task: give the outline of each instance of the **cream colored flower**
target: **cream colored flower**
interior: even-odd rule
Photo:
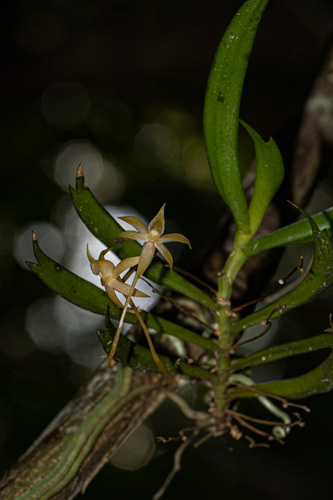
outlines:
[[[101,252],[98,261],[92,257],[87,244],[87,254],[91,267],[93,273],[100,276],[102,285],[104,286],[109,297],[115,304],[123,309],[120,321],[113,341],[108,360],[108,364],[111,363],[117,347],[125,314],[127,310],[134,312],[144,332],[152,355],[155,362],[164,375],[172,384],[177,385],[177,382],[169,375],[157,354],[146,326],[141,316],[139,311],[132,300],[132,297],[137,297],[146,298],[150,296],[135,288],[138,279],[137,275],[132,285],[125,283],[131,273],[131,268],[137,266],[140,260],[140,256],[123,259],[116,267],[112,262],[105,259],[105,254],[112,249],[107,249]],[[119,292],[126,297],[126,302],[124,306],[118,298],[115,291]],[[130,269],[123,279],[119,275],[128,269]]]
[[[91,269],[94,274],[100,276],[102,285],[105,287],[107,295],[118,307],[123,307],[123,305],[118,298],[115,291],[119,292],[126,297],[130,296],[145,298],[150,297],[143,292],[132,287],[132,285],[126,284],[120,276],[124,271],[137,265],[139,262],[140,257],[133,257],[124,259],[116,266],[110,261],[105,259],[105,255],[110,249],[103,250],[100,254],[99,259],[95,260],[92,256],[87,245],[87,255],[91,265]]]
[[[164,213],[165,203],[161,208],[158,213],[151,221],[147,227],[141,220],[135,217],[128,216],[124,217],[120,217],[120,219],[132,225],[138,231],[123,231],[119,236],[127,239],[145,242],[142,249],[137,270],[137,276],[138,278],[142,276],[150,264],[157,251],[159,251],[172,269],[173,267],[173,260],[170,251],[165,247],[165,243],[174,242],[178,242],[186,244],[191,248],[190,240],[184,236],[178,233],[172,233],[163,235],[165,224]]]

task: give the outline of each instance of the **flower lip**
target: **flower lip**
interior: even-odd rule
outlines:
[[[153,242],[154,244],[157,241],[161,234],[158,230],[154,228],[154,229],[151,230],[149,234],[149,241]]]

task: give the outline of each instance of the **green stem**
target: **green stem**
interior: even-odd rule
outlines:
[[[245,233],[237,231],[235,235],[234,241],[233,248],[227,260],[222,273],[218,280],[218,302],[224,306],[224,302],[230,302],[231,297],[232,293],[232,289],[233,283],[239,271],[244,264],[248,258],[244,253],[242,249],[242,246],[249,242],[253,235],[250,233]]]
[[[216,315],[216,319],[219,326],[219,339],[218,344],[222,352],[220,354],[217,362],[219,375],[218,381],[214,388],[214,390],[218,406],[223,410],[229,402],[226,396],[226,391],[231,367],[230,364],[230,349],[234,342],[234,335],[231,335],[231,306],[232,286],[239,271],[247,259],[242,250],[242,246],[250,240],[253,235],[237,231],[235,236],[233,248],[227,260],[224,268],[218,282],[218,303],[220,308]]]

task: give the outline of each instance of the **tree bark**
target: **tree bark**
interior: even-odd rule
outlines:
[[[125,440],[164,400],[169,383],[162,374],[134,372],[129,368],[117,365],[110,369],[104,362],[97,370],[89,381],[60,412],[31,446],[17,462],[5,475],[0,484],[0,497],[7,500],[28,498],[33,499],[72,499],[85,490],[94,477]]]

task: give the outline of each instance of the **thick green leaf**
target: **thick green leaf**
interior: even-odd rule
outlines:
[[[282,305],[295,308],[309,301],[322,293],[333,284],[333,247],[326,229],[320,231],[313,219],[302,210],[301,211],[310,224],[314,241],[314,258],[312,266],[307,275],[298,286],[274,302],[248,316],[243,318],[232,325],[231,332],[235,334],[251,326],[258,324],[263,321],[267,320],[268,317],[275,318],[280,316],[291,310],[288,308],[277,310],[271,315],[274,309],[278,309]]]
[[[307,219],[303,219],[280,229],[262,237],[252,241],[243,246],[243,251],[246,255],[248,257],[273,248],[282,247],[290,245],[299,245],[311,242],[313,241],[313,235],[311,227],[308,223]],[[311,216],[315,223],[316,223],[320,230],[326,229],[331,238],[333,234],[333,207]]]
[[[81,170],[79,168],[75,190],[70,185],[70,191],[76,211],[84,223],[94,236],[104,243],[108,248],[112,248],[114,253],[120,258],[130,257],[140,255],[142,247],[139,243],[132,241],[124,241],[118,239],[119,234],[124,230],[115,220],[98,202],[91,192],[86,183]],[[150,265],[145,275],[154,282],[174,291],[182,294],[214,310],[218,309],[216,302],[209,295],[198,288],[179,274],[171,270],[163,264],[155,259],[154,263]]]
[[[114,359],[119,362],[130,367],[135,370],[142,371],[151,371],[158,372],[160,371],[153,359],[149,349],[133,342],[121,334],[118,344]],[[202,368],[182,361],[178,363],[176,369],[174,362],[167,356],[159,354],[159,358],[169,373],[178,373],[186,375],[192,378],[196,378],[209,380],[213,380],[217,377],[208,371]],[[105,330],[98,330],[97,333],[101,343],[106,353],[109,354],[115,332],[111,332],[109,328]]]
[[[73,273],[50,258],[40,249],[37,239],[33,239],[34,254],[38,263],[28,262],[27,264],[49,288],[62,297],[72,303],[82,308],[98,314],[104,315],[109,306],[110,316],[114,319],[119,319],[122,311],[111,302],[104,291]],[[209,351],[219,350],[216,341],[203,338],[199,335],[185,328],[150,313],[141,313],[148,328],[152,328],[162,333],[170,334],[184,341],[196,344]],[[132,314],[126,314],[126,322],[132,324],[136,324],[138,319]]]
[[[40,248],[36,237],[33,233],[33,250],[37,263],[31,262],[26,263],[46,285],[49,288],[57,294],[77,306],[95,313],[104,315],[108,305],[110,308],[110,315],[116,318],[120,311],[109,299],[104,291],[91,283],[78,276],[47,256]]]
[[[240,121],[251,137],[254,143],[256,159],[256,174],[253,194],[250,203],[249,210],[251,234],[255,234],[261,223],[268,207],[283,180],[284,174],[284,164],[278,147],[272,138],[266,143],[254,129],[241,120]]]
[[[333,337],[332,333],[326,333],[317,336],[272,347],[268,349],[259,352],[247,357],[233,359],[231,362],[231,366],[234,371],[268,363],[296,355],[314,352],[315,351],[326,348],[333,348]]]
[[[248,0],[243,4],[230,23],[221,41],[214,58],[207,85],[204,109],[204,133],[208,159],[213,179],[220,194],[232,211],[238,229],[244,232],[249,232],[250,228],[248,209],[242,184],[239,166],[238,153],[239,112],[243,85],[249,58],[257,29],[268,0]]]
[[[331,391],[333,387],[333,351],[324,362],[314,369],[303,375],[289,379],[279,381],[269,382],[252,386],[252,389],[254,389],[278,396],[295,399],[303,398],[314,395],[318,393]],[[245,388],[240,388],[232,389],[228,392],[231,399],[241,398],[258,397],[257,393],[244,387]]]

